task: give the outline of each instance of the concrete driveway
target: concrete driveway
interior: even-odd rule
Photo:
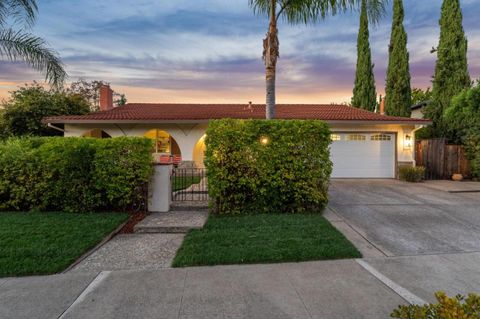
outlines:
[[[330,202],[329,207],[357,232],[387,256],[405,256],[473,252],[480,252],[480,191],[480,183],[468,182],[432,181],[414,184],[393,180],[333,180],[330,189]]]

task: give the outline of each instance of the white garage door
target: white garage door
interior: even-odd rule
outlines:
[[[395,138],[395,134],[371,133],[332,133],[331,157],[333,165],[332,178],[395,178],[395,147],[396,143]]]

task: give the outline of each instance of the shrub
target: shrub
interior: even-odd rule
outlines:
[[[445,111],[444,117],[447,124],[448,122],[448,136],[455,142],[460,142],[464,144],[471,165],[473,177],[478,178],[480,177],[480,148],[479,144],[480,140],[480,82],[477,82],[477,84],[471,88],[464,90],[452,99],[451,105]]]
[[[399,168],[399,179],[404,181],[411,182],[421,182],[425,177],[425,168],[420,166],[414,167],[404,166]]]
[[[225,119],[211,122],[207,130],[206,147],[206,166],[208,170],[209,192],[214,212],[221,214],[289,212],[320,211],[328,201],[327,193],[332,164],[329,157],[330,131],[327,125],[320,121],[286,120],[239,120]]]
[[[447,319],[451,318],[466,319],[475,319],[480,318],[480,295],[474,294],[469,294],[467,298],[458,295],[454,298],[450,298],[444,292],[437,292],[435,295],[438,302],[434,304],[430,304],[421,306],[417,305],[401,306],[391,314],[391,318],[406,319]]]
[[[477,181],[480,177],[480,127],[477,128],[473,129],[468,133],[467,133],[464,139],[465,147],[470,164],[471,168],[472,175]]]
[[[151,170],[151,141],[143,138],[124,138],[106,139],[38,137],[34,138],[11,138],[0,145],[0,210],[60,210],[81,212],[106,209],[123,210],[145,199],[142,191],[150,178]]]

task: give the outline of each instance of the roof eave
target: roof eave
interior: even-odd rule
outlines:
[[[199,123],[208,123],[211,119],[170,120],[92,120],[70,119],[44,119],[42,122],[46,124],[50,123],[55,124],[167,124],[178,123],[182,124]],[[407,120],[322,120],[329,124],[346,124],[369,125],[387,124],[406,125],[429,125],[433,122],[429,120],[412,120]]]

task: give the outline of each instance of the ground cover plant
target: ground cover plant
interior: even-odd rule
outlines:
[[[129,214],[121,213],[98,213],[78,214],[57,212],[45,213],[36,213],[2,212],[0,216],[0,277],[30,275],[50,274],[59,272],[65,269],[84,253],[92,248],[106,236],[127,220]]]
[[[357,258],[362,256],[357,249],[336,229],[323,217],[319,214],[255,214],[251,215],[225,216],[211,215],[203,229],[190,231],[187,235],[173,262],[173,267],[209,265],[290,262],[313,260],[349,258]]]

